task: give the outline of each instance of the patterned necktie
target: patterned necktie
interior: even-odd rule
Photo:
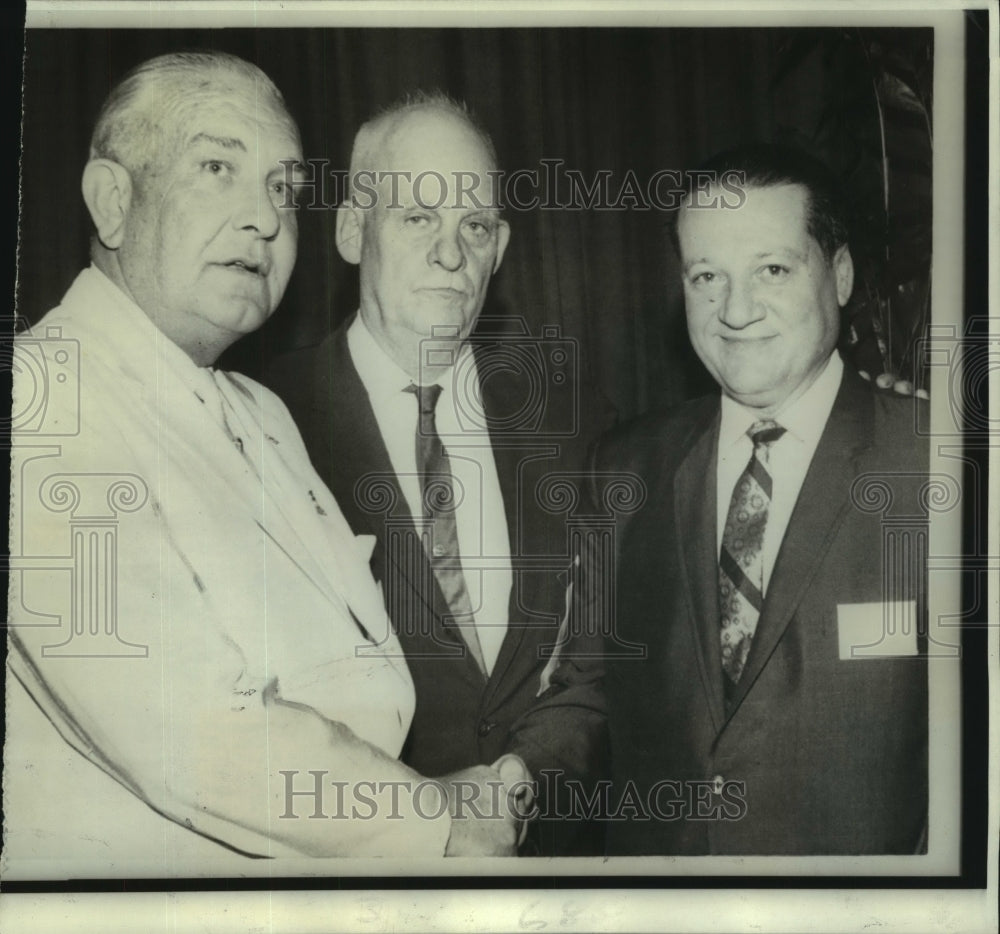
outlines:
[[[422,386],[412,384],[405,390],[417,396],[419,417],[416,435],[416,461],[421,485],[423,517],[430,520],[430,534],[424,537],[430,563],[454,622],[481,671],[486,672],[484,657],[475,626],[473,612],[461,564],[455,512],[456,503],[449,458],[436,429],[435,408],[443,387],[437,384]]]
[[[719,579],[721,622],[721,648],[722,666],[727,678],[727,697],[742,675],[763,604],[763,544],[772,491],[772,482],[769,470],[770,445],[785,433],[785,429],[772,420],[764,419],[754,423],[747,432],[753,443],[753,453],[747,466],[739,478],[733,492],[727,516],[720,552]]]

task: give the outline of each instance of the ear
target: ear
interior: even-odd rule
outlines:
[[[347,262],[354,265],[359,265],[361,258],[362,239],[363,231],[363,221],[359,214],[358,209],[346,202],[338,207],[336,222],[336,246],[342,258]]]
[[[499,268],[503,259],[510,237],[510,226],[506,220],[501,219],[498,224],[498,241],[497,254],[493,268],[494,275]]]
[[[840,307],[844,307],[849,299],[853,288],[854,274],[853,262],[848,245],[843,243],[834,256],[833,263],[837,292],[838,303]]]
[[[99,240],[106,248],[114,250],[121,246],[124,235],[124,228],[132,197],[132,182],[128,170],[118,163],[107,159],[92,159],[86,164],[82,178],[82,194],[96,229]]]

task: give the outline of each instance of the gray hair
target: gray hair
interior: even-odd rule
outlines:
[[[192,51],[165,54],[145,61],[128,73],[112,90],[101,108],[91,139],[90,158],[106,158],[118,162],[132,173],[142,175],[163,156],[184,122],[183,117],[212,99],[222,90],[233,90],[242,85],[252,87],[256,99],[287,119],[294,136],[298,139],[298,130],[288,112],[284,99],[270,78],[256,66],[234,55],[216,51]]]
[[[497,166],[497,154],[495,146],[489,134],[464,102],[456,100],[443,92],[418,90],[409,94],[377,113],[360,127],[355,137],[350,160],[350,183],[352,195],[354,191],[354,181],[358,173],[373,170],[378,162],[378,156],[384,149],[393,132],[412,114],[420,112],[434,112],[449,115],[466,125],[470,131],[476,135],[484,147],[492,164]]]

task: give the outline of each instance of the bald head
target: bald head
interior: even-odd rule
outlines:
[[[485,299],[489,280],[501,263],[510,233],[498,207],[495,151],[487,135],[476,126],[462,106],[446,99],[421,97],[387,111],[363,126],[357,137],[351,162],[352,198],[338,213],[337,246],[345,261],[360,265],[360,317],[383,349],[415,379],[429,376],[420,363],[422,342],[443,332],[463,341],[472,331]]]
[[[465,105],[443,94],[418,92],[387,108],[362,125],[355,137],[350,164],[353,195],[354,180],[362,173],[398,171],[400,135],[406,136],[416,133],[432,134],[436,127],[443,126],[460,135],[466,135],[473,146],[478,145],[484,157],[483,162],[491,170],[496,170],[497,156],[492,139],[473,117]]]

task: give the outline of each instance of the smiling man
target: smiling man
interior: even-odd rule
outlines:
[[[926,847],[927,783],[927,679],[922,567],[919,549],[894,561],[879,511],[864,490],[874,482],[901,515],[925,516],[919,495],[927,470],[927,446],[915,433],[915,400],[879,392],[843,365],[837,350],[841,310],[852,294],[853,266],[838,188],[825,167],[795,150],[755,146],[721,155],[705,165],[719,183],[682,207],[676,225],[690,340],[722,391],[666,414],[650,416],[606,438],[597,453],[596,470],[635,470],[649,486],[647,507],[618,530],[619,634],[648,648],[646,660],[609,663],[607,690],[616,787],[635,784],[652,820],[615,822],[608,833],[615,854],[908,854]],[[738,204],[731,196],[738,172],[741,188]]]
[[[302,161],[298,132],[277,89],[259,68],[221,53],[180,53],[143,63],[113,90],[98,119],[81,187],[94,225],[91,266],[80,273],[60,304],[18,341],[15,387],[13,561],[5,771],[5,866],[7,877],[231,875],[277,871],[249,857],[486,854],[513,852],[516,821],[502,806],[500,775],[486,768],[432,783],[398,760],[414,711],[413,685],[368,565],[372,541],[352,534],[334,499],[312,467],[297,430],[280,400],[252,380],[211,367],[225,347],[264,324],[281,300],[296,258],[297,219],[286,181],[287,165]],[[454,803],[493,778],[497,801],[483,832]],[[40,423],[21,416],[41,399]]]

